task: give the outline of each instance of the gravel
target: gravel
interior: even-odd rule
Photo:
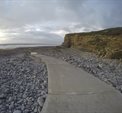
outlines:
[[[47,93],[47,71],[46,66],[45,64],[41,62],[37,62],[32,58],[28,55],[24,54],[18,54],[20,55],[1,56],[0,57],[0,113],[40,113],[41,110],[43,106]]]

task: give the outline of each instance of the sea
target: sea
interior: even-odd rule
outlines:
[[[49,46],[58,46],[58,44],[0,44],[0,49],[12,49],[16,48],[29,47],[36,47]]]

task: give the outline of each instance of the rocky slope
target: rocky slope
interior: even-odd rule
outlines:
[[[40,113],[41,110],[45,100],[47,92],[47,73],[46,66],[44,63],[35,61],[35,60],[28,55],[26,54],[22,54],[10,55],[4,54],[6,55],[0,55],[0,113]]]
[[[116,59],[122,59],[122,28],[113,28],[104,30],[100,31],[96,31],[87,33],[78,33],[66,34],[63,45],[70,48],[70,47],[79,49],[83,51],[83,50],[93,52],[102,57]]]

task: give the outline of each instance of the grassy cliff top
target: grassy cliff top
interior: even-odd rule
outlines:
[[[111,28],[98,31],[87,32],[77,33],[70,33],[65,35],[122,35],[122,27],[118,27],[116,28]]]

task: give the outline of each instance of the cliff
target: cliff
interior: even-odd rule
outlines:
[[[115,28],[107,29],[99,31],[90,32],[86,33],[78,33],[66,34],[64,40],[63,46],[70,48],[75,48],[79,49],[83,51],[83,50],[96,53],[98,55],[102,57],[116,59],[122,59],[122,27],[118,27],[120,28]]]

